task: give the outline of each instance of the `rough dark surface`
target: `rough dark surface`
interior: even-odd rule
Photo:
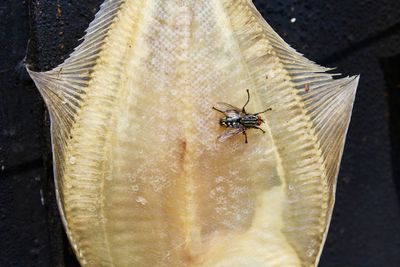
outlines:
[[[361,78],[338,181],[337,200],[330,230],[320,266],[325,267],[400,267],[400,168],[400,125],[400,0],[311,0],[307,1],[293,0],[255,0],[256,5],[273,28],[290,44],[309,58],[323,65],[338,67],[337,71],[348,75],[361,74]],[[27,62],[39,70],[47,70],[60,64],[78,43],[102,0],[29,0],[3,0],[0,5],[0,120],[0,266],[38,266],[43,267],[64,266],[68,267],[79,266],[72,253],[62,228],[55,202],[52,169],[48,115],[39,94],[25,71],[22,63],[28,46]]]

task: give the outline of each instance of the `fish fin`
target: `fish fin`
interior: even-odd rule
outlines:
[[[251,0],[239,0],[235,4],[229,3],[225,5],[230,16],[243,19],[231,19],[233,30],[241,48],[246,61],[257,69],[251,72],[258,76],[256,81],[267,78],[271,80],[272,88],[267,88],[272,95],[274,90],[287,91],[296,95],[305,114],[309,116],[319,142],[327,167],[328,177],[327,181],[329,188],[333,190],[336,183],[336,177],[347,131],[359,78],[359,76],[334,79],[338,74],[327,73],[334,68],[325,68],[304,57],[284,41],[268,24],[257,10]],[[269,68],[276,65],[282,68],[276,70]],[[273,61],[278,58],[278,62]]]
[[[334,204],[337,175],[351,114],[359,77],[333,78],[339,74],[328,73],[334,69],[323,67],[306,58],[291,47],[272,29],[257,10],[251,0],[225,1],[223,6],[229,17],[229,24],[242,55],[243,61],[249,66],[248,75],[256,93],[262,106],[272,107],[273,111],[267,114],[267,125],[276,144],[277,152],[283,160],[282,164],[285,171],[284,182],[287,189],[288,203],[282,215],[288,223],[284,227],[283,231],[301,259],[304,265],[316,265],[321,254]],[[311,214],[311,210],[316,214]]]
[[[30,69],[30,65],[27,65],[28,72],[32,78],[43,97],[54,121],[60,127],[64,129],[69,129],[74,121],[74,117],[81,105],[82,99],[86,93],[91,76],[92,68],[95,65],[106,39],[109,30],[120,9],[123,0],[106,0],[101,6],[93,21],[91,22],[81,43],[62,64],[52,70],[44,72],[36,72]]]
[[[290,78],[290,84],[300,98],[304,110],[311,120],[322,151],[325,162],[327,175],[327,183],[330,190],[335,191],[337,176],[338,172],[345,139],[350,120],[357,87],[358,86],[359,76],[349,77],[333,79],[341,74],[328,73],[335,68],[326,68],[319,65],[308,59],[294,49],[283,40],[262,17],[255,7],[253,3],[249,1],[252,12],[258,19],[259,25],[262,25],[262,34],[264,34],[272,47],[274,52]],[[259,43],[256,47],[262,48],[262,38]]]
[[[30,65],[26,66],[28,73],[34,81],[48,108],[51,120],[53,153],[54,166],[58,166],[54,170],[57,192],[57,196],[64,225],[67,226],[67,222],[63,213],[61,188],[63,184],[62,174],[64,170],[66,143],[71,134],[71,129],[77,114],[81,108],[83,100],[87,92],[92,73],[93,66],[95,65],[105,42],[110,29],[122,5],[126,1],[122,0],[107,0],[101,5],[100,9],[86,31],[82,42],[61,65],[51,70],[43,72],[37,72],[32,70]]]
[[[322,244],[317,254],[316,260],[316,264],[318,264],[327,235],[327,230],[331,220],[335,198],[338,173],[343,152],[347,133],[350,122],[354,101],[359,80],[359,76],[355,76],[325,81],[310,86],[307,93],[300,94],[304,104],[303,108],[313,124],[312,128],[318,141],[324,163],[326,176],[327,192],[329,192],[327,197],[328,211],[326,215],[327,224],[326,229],[322,237]]]
[[[315,132],[319,141],[325,163],[328,180],[327,182],[331,190],[335,190],[337,175],[343,150],[348,127],[350,120],[357,87],[359,80],[359,76],[355,76],[334,80],[310,87],[310,91],[302,96],[304,103],[304,108],[311,119],[313,123]]]

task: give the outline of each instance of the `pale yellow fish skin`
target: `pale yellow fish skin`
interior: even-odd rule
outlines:
[[[51,71],[42,73],[29,71],[49,107],[52,120],[52,137],[58,199],[66,230],[82,266],[124,266],[273,267],[316,266],[324,243],[333,207],[337,173],[358,81],[357,77],[334,80],[320,67],[298,54],[280,39],[257,12],[251,2],[244,0],[107,0],[89,29],[84,42],[63,64]],[[224,130],[217,124],[221,115],[210,108],[220,100],[239,106],[246,101],[246,89],[250,89],[251,99],[247,109],[250,113],[272,108],[265,116],[264,133],[248,130],[249,143],[245,144],[242,134],[223,143],[217,142],[216,137]]]

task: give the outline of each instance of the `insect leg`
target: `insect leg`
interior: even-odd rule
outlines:
[[[264,130],[261,128],[254,126],[255,127],[251,127],[251,128],[260,130],[261,131],[265,134],[266,133],[265,130]]]
[[[253,115],[258,115],[264,113],[265,113],[272,110],[272,108],[268,108],[268,109],[261,112],[256,113]]]
[[[224,114],[224,112],[214,107],[211,108],[219,112]]]
[[[246,113],[245,111],[245,107],[246,107],[250,100],[250,94],[248,89],[245,91],[247,92],[247,96],[248,96],[247,100],[242,109],[243,112]]]
[[[243,131],[243,133],[245,137],[245,142],[247,145],[248,142],[247,135],[246,131]]]

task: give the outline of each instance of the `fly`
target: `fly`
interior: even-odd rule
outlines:
[[[227,128],[217,139],[222,142],[238,134],[243,133],[245,137],[245,143],[248,143],[246,129],[257,129],[265,133],[263,129],[259,127],[262,123],[266,122],[261,118],[260,114],[264,113],[273,109],[270,108],[262,112],[254,113],[248,113],[244,110],[250,100],[250,94],[248,89],[247,94],[248,98],[242,109],[240,109],[232,105],[222,102],[217,103],[217,108],[213,106],[213,109],[225,115],[224,117],[220,119],[220,125]]]

